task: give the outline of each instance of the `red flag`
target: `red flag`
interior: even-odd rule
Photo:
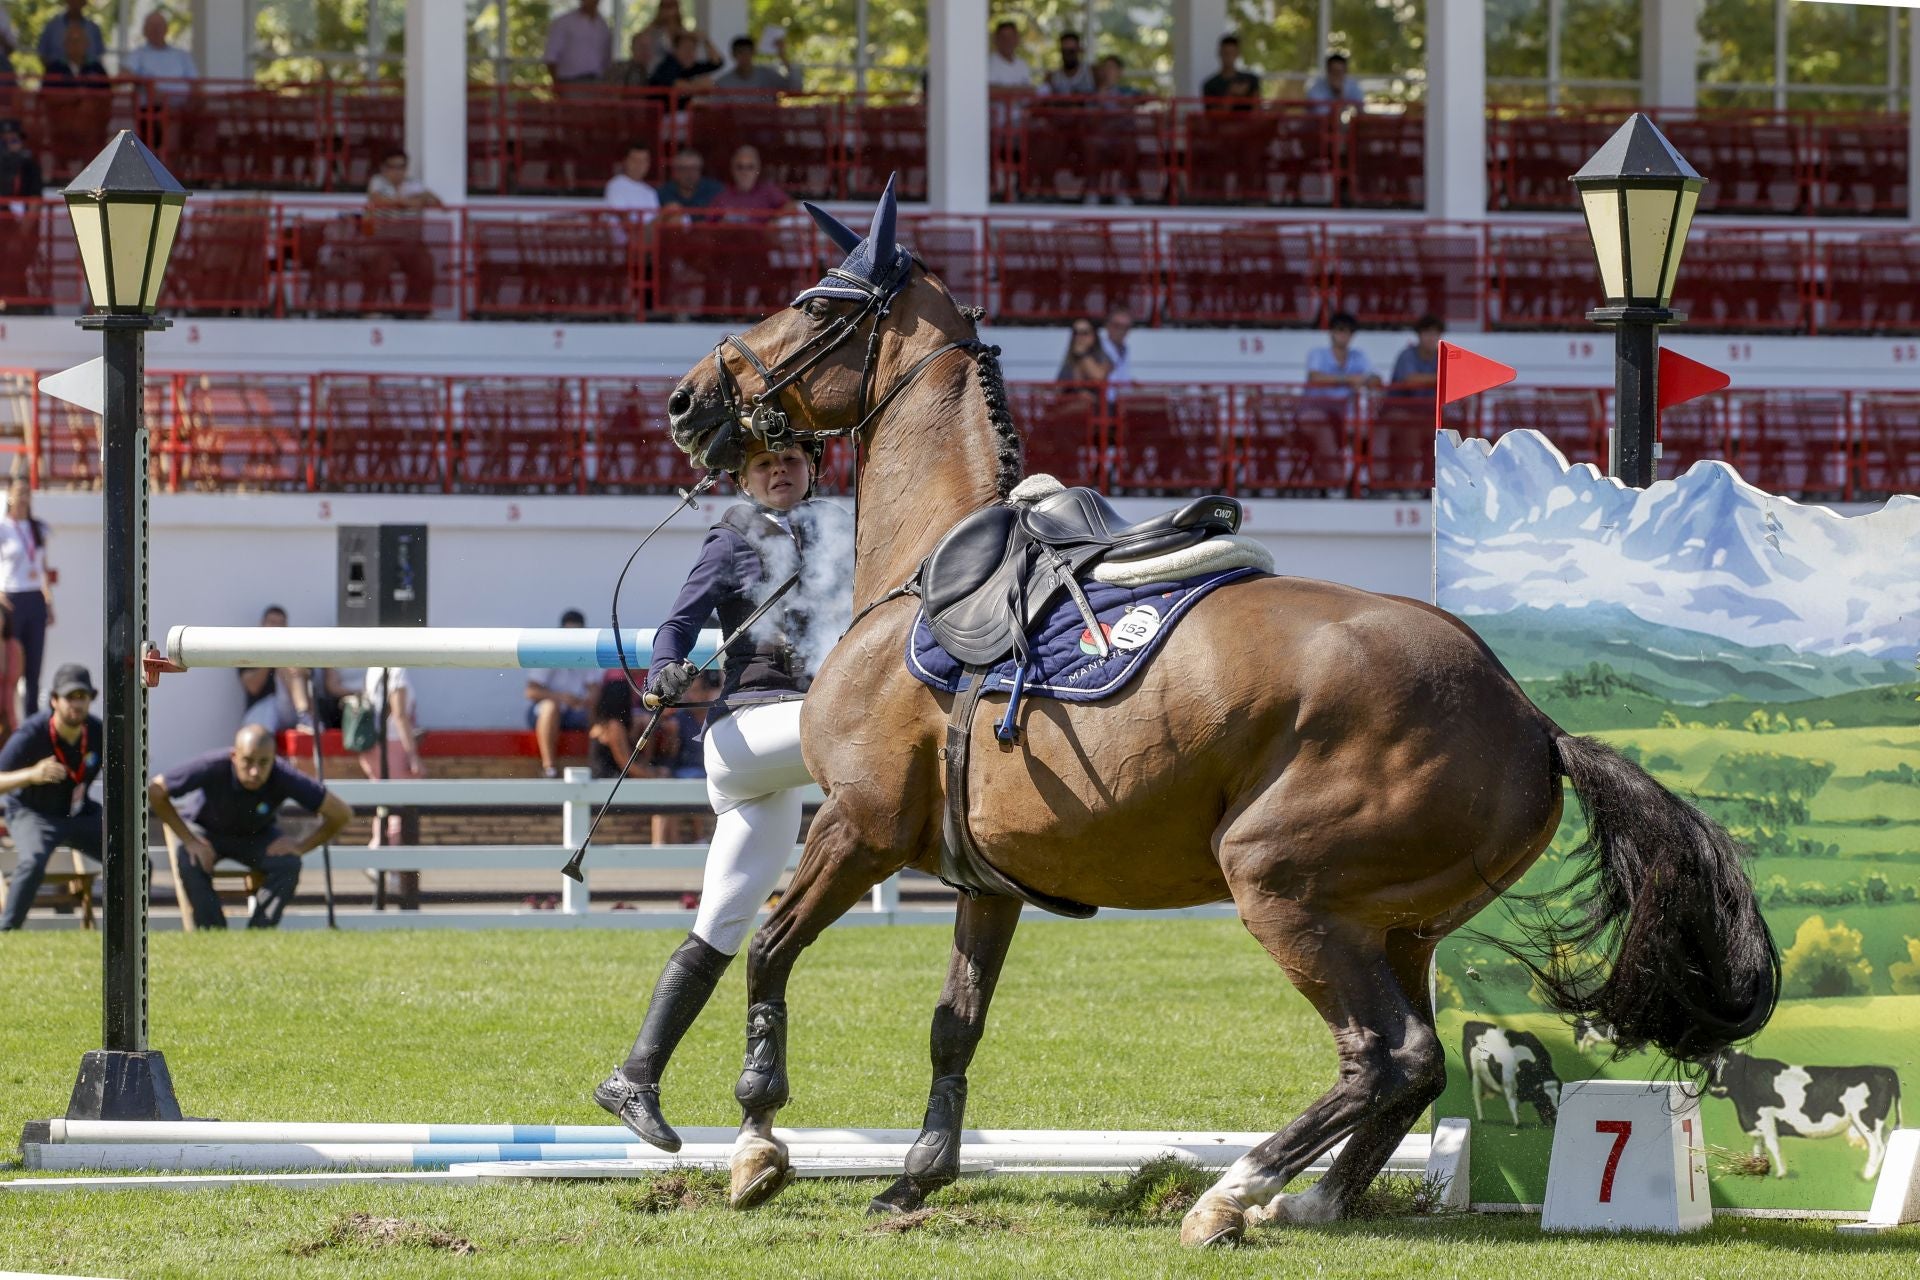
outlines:
[[[1730,375],[1668,349],[1662,348],[1658,356],[1657,408],[1662,411],[1669,407],[1679,405],[1725,388],[1730,384]]]
[[[1443,340],[1439,343],[1436,396],[1436,431],[1441,427],[1441,410],[1443,406],[1512,381],[1517,376],[1515,369]]]

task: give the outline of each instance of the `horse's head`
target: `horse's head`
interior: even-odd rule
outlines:
[[[919,358],[951,340],[974,337],[973,322],[962,314],[946,291],[896,238],[897,207],[891,179],[863,236],[810,202],[804,206],[824,233],[847,254],[845,261],[783,309],[742,335],[732,335],[690,371],[668,399],[669,425],[674,442],[700,466],[734,470],[744,461],[749,442],[781,444],[786,432],[851,432]]]

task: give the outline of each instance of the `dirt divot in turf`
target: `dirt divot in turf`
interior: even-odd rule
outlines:
[[[697,1209],[725,1201],[728,1190],[727,1175],[715,1171],[691,1169],[643,1180],[633,1192],[616,1197],[616,1203],[627,1212],[650,1215]]]
[[[958,1235],[1000,1231],[1017,1232],[1025,1230],[1024,1226],[998,1215],[984,1213],[964,1208],[928,1207],[913,1211],[885,1217],[867,1226],[865,1230],[868,1235],[894,1235],[922,1232],[932,1235]]]
[[[408,1220],[355,1212],[337,1218],[324,1237],[289,1249],[296,1256],[311,1256],[332,1248],[356,1244],[377,1247],[429,1248],[459,1255],[472,1255],[479,1250],[467,1239]]]
[[[1165,1157],[1147,1163],[1134,1172],[1124,1184],[1116,1185],[1103,1179],[1092,1201],[1095,1219],[1107,1221],[1128,1220],[1161,1221],[1180,1218],[1217,1179],[1217,1174],[1197,1167],[1176,1157]]]

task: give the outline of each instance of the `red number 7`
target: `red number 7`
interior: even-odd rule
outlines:
[[[1614,1179],[1621,1156],[1632,1130],[1632,1121],[1618,1120],[1599,1120],[1594,1123],[1598,1133],[1610,1133],[1614,1135],[1614,1140],[1606,1161],[1600,1185],[1599,1202],[1606,1203],[1611,1202]]]

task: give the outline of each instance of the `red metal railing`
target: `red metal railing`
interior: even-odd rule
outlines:
[[[1418,108],[1339,113],[1309,102],[1131,98],[1035,98],[993,102],[990,145],[995,199],[1418,209],[1424,200],[1425,122]],[[468,91],[469,189],[479,195],[598,195],[632,140],[651,144],[659,181],[673,152],[690,146],[702,151],[709,176],[724,177],[725,154],[745,142],[761,148],[767,176],[797,197],[868,198],[897,170],[910,200],[926,192],[926,106],[920,99],[861,95],[693,95],[609,86],[475,86]],[[249,81],[201,81],[190,85],[117,82],[109,89],[0,89],[0,112],[21,120],[50,182],[64,182],[120,127],[140,127],[184,184],[197,189],[362,191],[381,152],[403,138],[403,88],[391,83],[265,86]],[[1909,199],[1906,118],[1888,113],[1648,109],[1683,153],[1709,178],[1701,211],[1782,216],[1898,216]],[[1619,123],[1618,109],[1495,107],[1487,124],[1489,208],[1566,211],[1571,205],[1567,179]]]
[[[166,491],[670,493],[688,477],[688,463],[664,432],[664,401],[677,380],[569,377],[174,373],[148,377],[153,485]],[[1122,494],[1232,493],[1247,496],[1395,497],[1421,493],[1432,485],[1434,408],[1428,395],[1279,384],[1146,383],[1112,387],[1072,383],[1015,383],[1008,388],[1014,416],[1027,438],[1027,469]],[[1823,500],[1865,500],[1920,491],[1920,393],[1753,389],[1709,398],[1664,414],[1662,476],[1673,476],[1701,459],[1724,459],[1768,491]],[[36,484],[89,487],[98,483],[99,418],[38,393],[33,372],[0,370],[0,453],[25,453]],[[1448,427],[1491,439],[1521,427],[1543,431],[1572,462],[1603,462],[1611,391],[1509,386],[1448,409]],[[851,491],[851,456],[831,451],[821,479],[827,493]]]
[[[654,218],[605,209],[503,204],[381,215],[358,203],[232,199],[189,203],[167,281],[167,308],[183,314],[590,321],[750,317],[774,311],[841,257],[803,216],[756,222],[746,215]],[[982,216],[906,214],[902,235],[962,301],[983,304],[996,324],[1051,324],[1125,305],[1146,325],[1312,327],[1342,309],[1369,326],[1399,327],[1429,312],[1458,327],[1532,331],[1585,328],[1599,286],[1590,243],[1578,225],[1555,224],[1390,222],[1358,218],[1218,221],[1147,215],[1118,219],[1045,218],[1008,212]],[[1802,228],[1697,228],[1689,240],[1674,302],[1695,332],[1911,334],[1920,330],[1920,232],[1818,230]],[[18,314],[83,306],[84,284],[67,221],[57,202],[18,201],[0,207],[0,310]]]

